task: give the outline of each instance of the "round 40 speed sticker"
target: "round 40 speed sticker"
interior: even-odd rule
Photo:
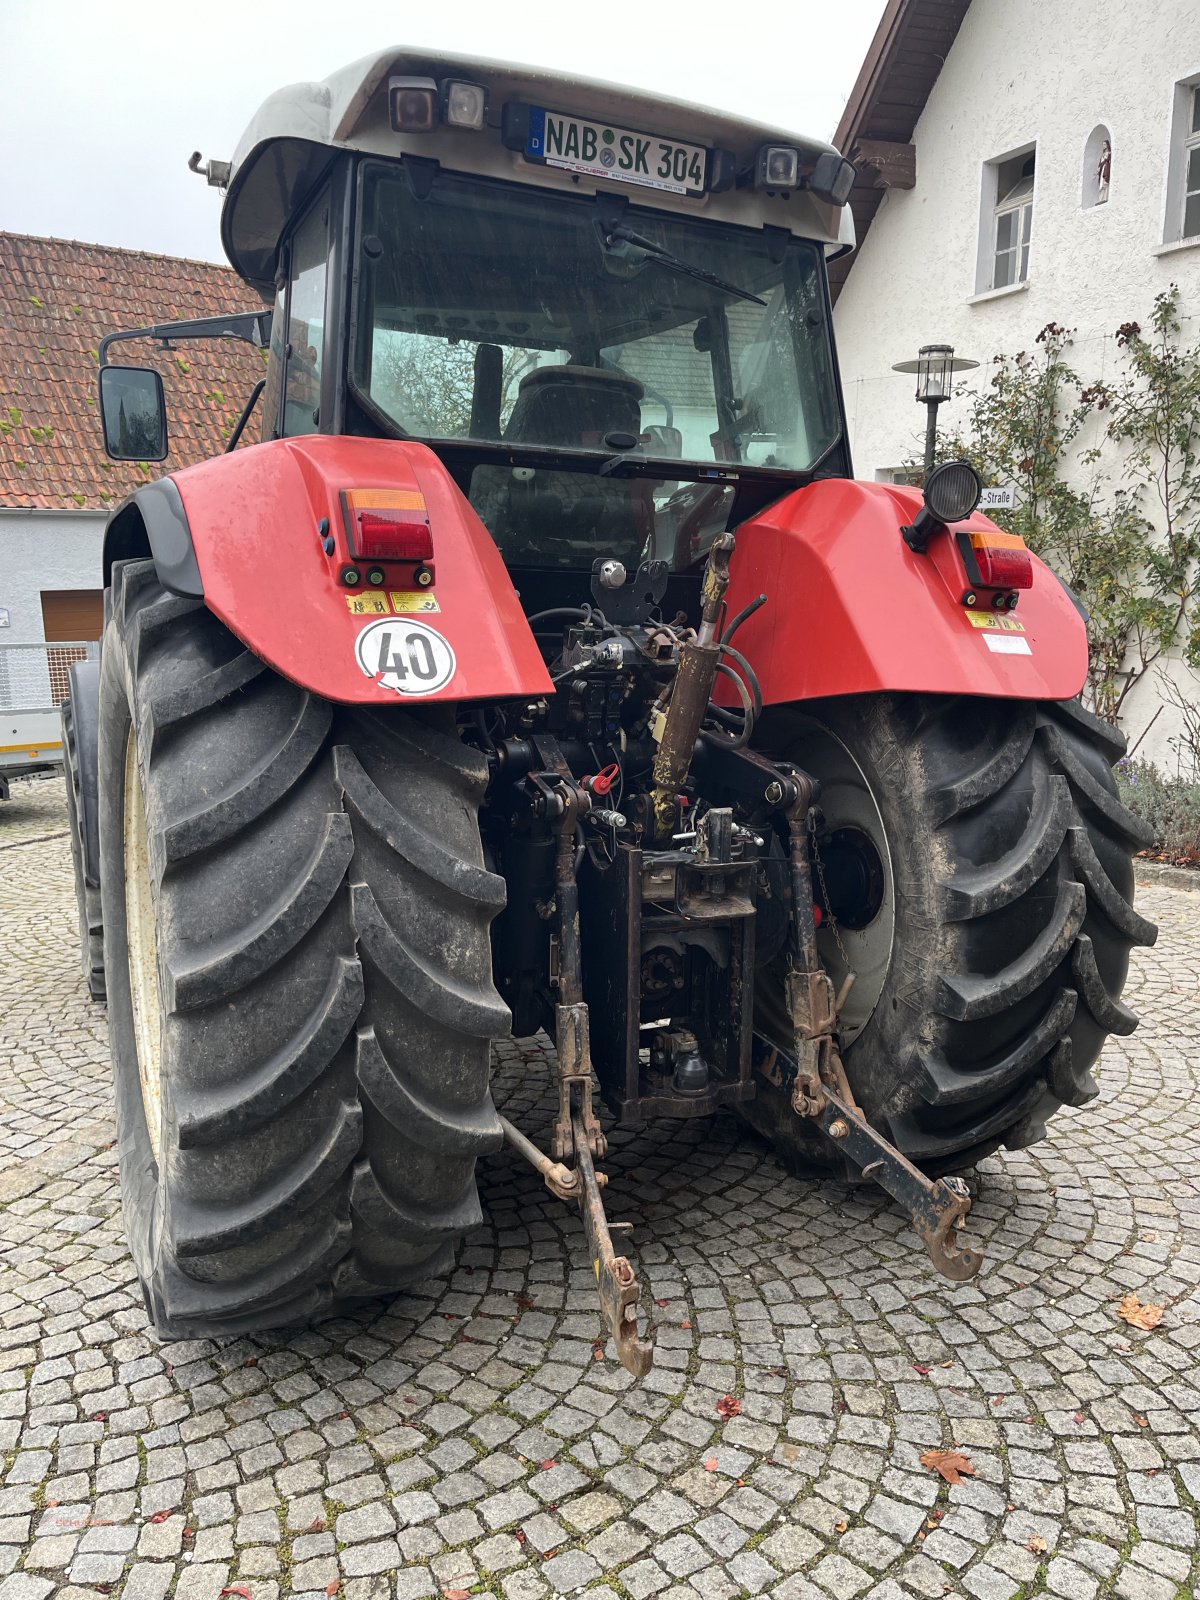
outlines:
[[[360,632],[356,642],[356,658],[362,671],[382,686],[405,696],[425,696],[439,691],[450,682],[456,672],[456,657],[448,640],[427,624],[403,616],[376,620]]]

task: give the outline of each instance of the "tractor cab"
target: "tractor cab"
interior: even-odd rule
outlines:
[[[254,120],[230,167],[211,171],[228,185],[222,233],[233,266],[275,302],[260,434],[265,439],[322,432],[421,440],[437,451],[513,566],[588,570],[601,554],[633,567],[649,557],[682,572],[702,558],[741,494],[757,505],[800,483],[849,471],[831,331],[824,259],[851,243],[845,202],[854,170],[827,146],[650,95],[486,61],[390,52],[351,67],[320,85],[297,85],[272,96]]]

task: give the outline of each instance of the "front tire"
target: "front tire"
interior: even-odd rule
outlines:
[[[391,1292],[445,1267],[463,1234],[481,1220],[474,1174],[476,1156],[502,1142],[490,1089],[490,1040],[507,1031],[508,1013],[491,985],[489,923],[503,901],[503,882],[484,869],[477,817],[487,769],[438,710],[369,712],[335,707],[274,675],[199,603],[166,594],[148,560],[114,566],[112,604],[102,652],[99,790],[105,945],[125,1227],[151,1319],[167,1337],[230,1334],[314,1318],[338,1305]]]
[[[76,686],[73,673],[70,691],[61,708],[62,737],[67,810],[77,908],[77,923],[82,971],[90,996],[101,1003],[106,998],[103,953],[103,928],[101,886],[88,880],[86,866],[87,856],[84,840],[84,817],[87,800],[83,790],[84,779],[77,736],[75,698]]]
[[[782,711],[763,727],[763,743],[822,780],[823,839],[838,868],[828,874],[849,927],[826,920],[819,935],[822,956],[838,988],[850,964],[860,972],[847,1008],[844,1059],[848,1080],[871,1121],[909,1158],[936,1173],[968,1166],[1000,1145],[1021,1148],[1044,1136],[1047,1118],[1062,1105],[1082,1106],[1098,1092],[1091,1070],[1109,1033],[1131,1033],[1137,1018],[1120,1002],[1131,944],[1152,944],[1157,931],[1133,909],[1133,851],[1149,842],[1144,825],[1120,803],[1109,766],[1125,749],[1120,735],[1072,702],[1040,704],[975,698],[889,695],[859,697]],[[790,1109],[790,1087],[761,1081],[747,1118],[788,1155],[802,1162],[830,1160],[828,1145]],[[783,1052],[791,1050],[790,1026],[782,1004],[782,965],[759,974],[758,1032]]]

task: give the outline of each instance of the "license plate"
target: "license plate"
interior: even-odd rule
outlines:
[[[525,159],[579,173],[684,195],[705,194],[708,149],[538,108],[530,108]]]

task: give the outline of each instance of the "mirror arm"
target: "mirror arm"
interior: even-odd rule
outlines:
[[[116,342],[139,339],[154,339],[166,344],[172,340],[195,340],[209,338],[232,338],[242,340],[260,348],[266,348],[269,342],[272,311],[266,308],[261,311],[178,321],[118,332],[108,335],[101,341],[98,352],[99,366],[107,365],[109,347]]]
[[[260,397],[266,388],[266,379],[260,379],[253,388],[237,423],[225,448],[225,453],[232,452],[236,447]]]

